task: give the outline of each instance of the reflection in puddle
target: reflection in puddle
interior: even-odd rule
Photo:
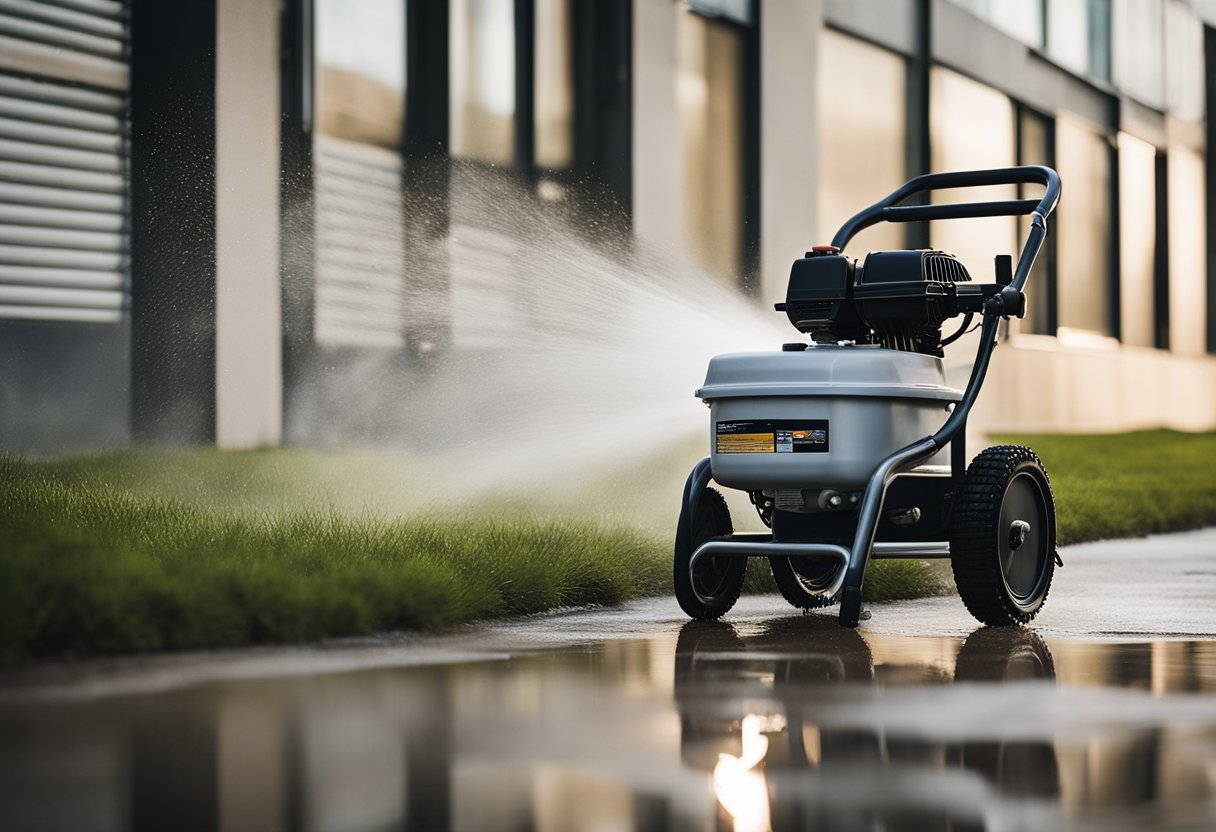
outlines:
[[[717,749],[735,747],[741,730],[746,747],[748,726],[766,722],[779,728],[768,735],[766,815],[771,810],[771,828],[951,829],[985,828],[987,815],[1004,812],[1016,801],[1018,814],[1054,815],[1049,804],[1060,796],[1056,751],[1052,742],[1004,738],[1019,729],[995,722],[975,736],[941,740],[916,727],[919,704],[885,688],[894,681],[925,698],[934,711],[951,677],[937,664],[937,644],[922,644],[914,666],[876,664],[870,645],[857,633],[828,624],[814,625],[804,620],[780,621],[746,635],[725,624],[689,624],[682,630],[677,648],[676,698],[682,719],[681,755],[687,765],[698,766]],[[957,652],[952,681],[967,684],[966,699],[982,699],[987,691],[970,683],[1016,683],[1016,689],[1035,696],[1037,687],[1055,684],[1052,654],[1039,637],[1026,630],[983,630],[971,635]],[[940,700],[940,717],[949,722],[966,700],[948,696]],[[738,707],[751,711],[740,722]]]
[[[891,637],[840,629],[828,617],[808,616],[737,626],[693,623],[657,635],[519,655],[507,660],[200,684],[165,693],[71,699],[12,695],[0,707],[0,830],[43,829],[567,830],[958,829],[1211,827],[1216,813],[1216,642],[1096,643],[1044,640],[1026,630],[980,630],[965,639]]]
[[[741,722],[741,754],[737,757],[728,753],[721,753],[713,772],[713,787],[718,800],[733,819],[735,832],[766,832],[770,827],[767,784],[763,772],[756,770],[767,753],[769,742],[763,730],[761,716],[749,713]]]

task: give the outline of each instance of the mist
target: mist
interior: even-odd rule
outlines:
[[[464,166],[454,170],[450,233],[431,251],[407,259],[407,272],[394,274],[404,287],[405,318],[422,330],[447,332],[447,345],[422,342],[422,350],[404,368],[400,350],[332,348],[292,385],[286,413],[293,434],[324,445],[367,441],[441,462],[443,475],[435,490],[467,492],[532,482],[557,481],[572,470],[643,463],[654,454],[705,431],[706,407],[694,396],[710,357],[716,353],[774,348],[792,334],[778,315],[742,294],[737,286],[673,254],[671,250],[641,245],[609,221],[534,199],[514,182]],[[387,274],[400,259],[386,255],[379,262]],[[405,204],[402,212],[427,211],[429,204]]]

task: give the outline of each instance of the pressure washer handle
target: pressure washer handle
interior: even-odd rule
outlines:
[[[1036,215],[1044,222],[1056,207],[1060,194],[1060,176],[1047,166],[1021,166],[1008,168],[928,174],[914,178],[883,199],[850,218],[837,232],[832,241],[834,247],[841,249],[861,230],[881,222],[901,222],[982,217]],[[925,205],[899,205],[905,200],[917,194],[944,189],[991,186],[1008,184],[1038,184],[1044,186],[1045,192],[1039,200],[1030,199]]]

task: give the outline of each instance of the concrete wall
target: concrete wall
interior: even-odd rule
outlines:
[[[1115,432],[1160,427],[1197,431],[1216,429],[1216,357],[1184,357],[1166,351],[1118,345],[1114,340],[1064,332],[1059,338],[1023,334],[997,347],[987,381],[968,427],[981,432],[1039,432],[1080,433]],[[953,380],[961,384],[966,375],[958,372]]]
[[[824,20],[821,0],[802,2],[785,1],[765,4],[761,11],[761,123],[760,300],[770,308],[772,303],[784,299],[791,261],[801,256],[812,245],[828,241],[815,240],[817,226],[815,181],[818,173],[817,41]]]
[[[683,9],[671,0],[633,0],[633,107],[632,136],[633,228],[639,240],[664,247],[678,246],[684,235],[683,202],[683,164],[680,135],[680,122],[676,94],[677,58],[677,16]]]
[[[282,436],[282,378],[279,248],[279,118],[280,104],[278,2],[274,0],[217,0],[216,133],[216,442],[220,448],[249,448],[279,444]]]
[[[95,324],[0,320],[0,449],[9,452],[52,455],[121,447],[130,439],[130,330],[127,324]]]

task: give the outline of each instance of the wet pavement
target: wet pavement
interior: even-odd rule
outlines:
[[[956,597],[879,605],[858,631],[841,630],[830,615],[799,616],[776,597],[745,597],[725,623],[688,624],[670,597],[614,609],[571,611],[429,637],[394,637],[305,648],[210,653],[52,667],[0,675],[0,830],[175,829],[439,830],[1086,829],[1216,829],[1216,529],[1205,532],[1067,548],[1048,603],[1034,630],[977,628]]]

